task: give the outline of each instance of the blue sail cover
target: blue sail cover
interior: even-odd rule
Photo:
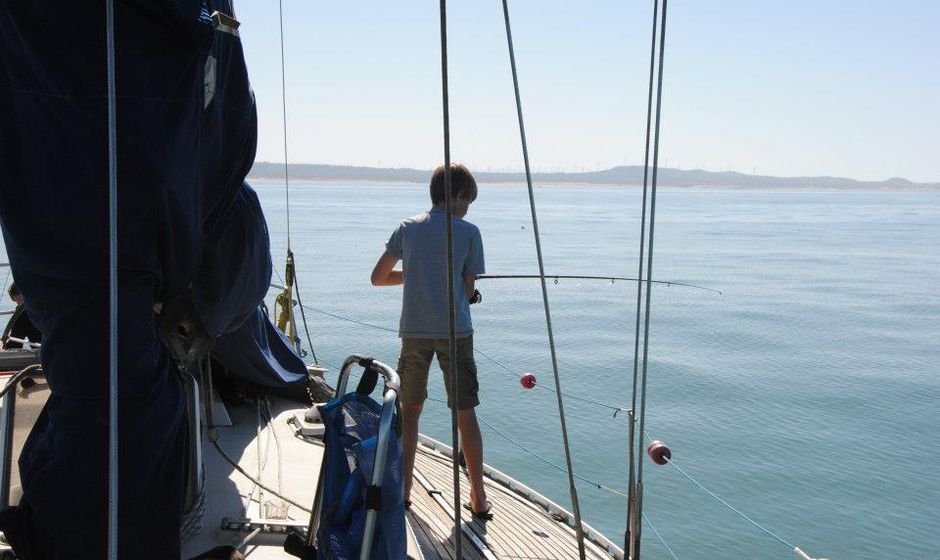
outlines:
[[[174,559],[180,555],[179,530],[184,489],[184,393],[179,377],[155,331],[154,304],[190,296],[200,320],[212,336],[237,333],[247,319],[258,320],[257,306],[267,287],[271,271],[267,234],[256,198],[243,182],[256,153],[256,114],[240,41],[232,26],[216,25],[210,13],[233,11],[223,0],[116,0],[115,5],[118,219],[119,520],[119,558]],[[108,135],[105,3],[78,1],[18,0],[0,2],[0,224],[15,279],[25,297],[28,314],[43,333],[42,362],[52,393],[23,450],[19,465],[24,494],[18,506],[0,512],[0,526],[22,560],[106,558],[108,497],[109,292],[108,271]],[[280,372],[251,372],[274,385],[302,375],[295,360]],[[271,336],[253,350],[272,351]],[[265,332],[252,322],[250,332]]]

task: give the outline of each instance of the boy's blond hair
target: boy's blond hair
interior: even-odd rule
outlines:
[[[468,199],[473,202],[477,196],[477,187],[475,179],[467,167],[460,163],[452,162],[450,168],[452,195],[453,198],[459,198]],[[434,204],[440,204],[445,202],[445,165],[440,165],[434,171],[430,184],[430,195]]]

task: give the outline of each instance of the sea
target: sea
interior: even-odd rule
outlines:
[[[940,560],[940,193],[878,192],[764,192],[752,190],[662,189],[657,193],[652,268],[654,280],[695,285],[655,284],[651,290],[645,432],[670,446],[673,462],[660,467],[643,456],[644,559],[724,558],[793,559],[795,545],[814,558],[838,560]],[[331,382],[346,355],[362,352],[394,366],[397,360],[401,288],[370,286],[369,274],[398,220],[429,209],[427,185],[322,184],[255,181],[270,229],[276,283],[281,283],[288,242],[295,256],[299,288],[313,351],[307,358],[325,364]],[[622,546],[626,512],[628,417],[617,409],[631,408],[638,284],[627,280],[548,279],[547,291],[577,490],[584,521]],[[566,507],[571,507],[545,313],[539,279],[480,279],[483,302],[472,307],[486,462]],[[642,189],[592,186],[536,186],[535,199],[546,275],[637,277]],[[484,184],[466,219],[481,227],[489,275],[536,275],[540,272],[526,187]],[[440,371],[434,366],[421,431],[449,443],[450,425]],[[533,373],[538,386],[527,390],[519,384],[522,373]]]

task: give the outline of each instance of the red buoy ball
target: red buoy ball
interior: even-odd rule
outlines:
[[[671,451],[665,443],[659,440],[652,440],[647,447],[647,451],[650,458],[653,462],[659,465],[665,465],[671,458]]]
[[[535,387],[537,383],[536,378],[532,373],[524,373],[520,378],[520,383],[524,389],[531,389]]]

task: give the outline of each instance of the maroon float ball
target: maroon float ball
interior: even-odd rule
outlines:
[[[536,377],[531,373],[524,373],[520,378],[520,383],[524,388],[529,389],[536,387]]]
[[[659,465],[665,465],[671,457],[671,451],[665,443],[659,440],[653,440],[648,444],[647,451],[650,458],[653,462]]]

